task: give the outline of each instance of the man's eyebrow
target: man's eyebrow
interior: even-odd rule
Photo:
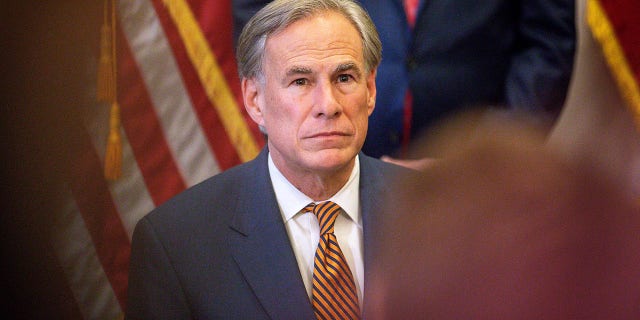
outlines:
[[[292,76],[302,74],[311,74],[312,72],[312,70],[310,68],[302,66],[293,66],[287,70],[286,75],[287,76]]]
[[[359,67],[354,63],[352,62],[348,62],[350,63],[346,63],[340,64],[336,67],[335,72],[337,74],[347,71],[354,71],[358,76],[361,75],[361,71]]]

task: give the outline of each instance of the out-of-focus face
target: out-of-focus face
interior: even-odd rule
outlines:
[[[265,128],[268,134],[269,151],[276,165],[285,175],[308,173],[326,175],[351,170],[356,155],[363,145],[367,131],[368,119],[375,106],[375,70],[366,74],[361,37],[355,27],[342,15],[331,11],[298,21],[267,39],[263,64],[264,80],[244,79],[242,84],[245,104],[254,121]]]

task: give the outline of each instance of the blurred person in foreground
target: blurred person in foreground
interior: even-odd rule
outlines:
[[[624,189],[626,193],[636,201],[640,201],[640,88],[640,44],[638,36],[640,29],[640,2],[623,0],[578,0],[577,5],[579,45],[574,74],[566,104],[557,124],[553,129],[548,142],[550,147],[568,160],[588,162],[596,170],[607,176]],[[611,52],[612,42],[618,42],[620,52]],[[629,77],[622,80],[622,71],[630,71]],[[604,26],[608,25],[617,29],[609,29]],[[601,34],[595,33],[596,28]]]
[[[381,217],[374,214],[381,204],[379,195],[389,192],[387,182],[407,169],[371,158],[360,152],[367,132],[368,119],[374,109],[376,96],[376,70],[381,58],[381,46],[375,27],[366,13],[356,2],[349,0],[277,0],[266,6],[249,21],[241,34],[237,52],[244,104],[249,114],[268,136],[267,146],[254,160],[209,179],[179,195],[141,219],[133,235],[127,311],[128,319],[182,319],[193,318],[266,319],[359,318],[366,301],[373,242],[377,234],[370,232]],[[335,265],[326,266],[319,252],[326,245],[335,255],[339,247],[341,278],[336,281],[325,273],[317,274],[318,268],[333,269]],[[324,221],[330,209],[317,213],[316,208],[330,208],[336,223],[321,231],[318,220]],[[348,292],[350,301],[338,300],[337,291]]]
[[[369,311],[377,319],[397,318],[416,319],[640,319],[640,236],[640,207],[638,201],[639,134],[632,115],[614,82],[601,50],[583,19],[586,1],[578,1],[579,46],[575,74],[567,106],[548,141],[541,132],[522,122],[489,121],[479,127],[476,120],[460,119],[447,127],[438,136],[429,138],[421,147],[441,149],[446,158],[417,176],[397,181],[393,189],[403,191],[390,194],[394,202],[382,209],[413,212],[413,216],[387,217],[380,232],[385,241],[373,267],[374,280],[369,283],[374,296]],[[640,6],[627,0],[626,12],[639,12]]]
[[[445,130],[428,145],[443,152],[444,158],[425,171],[397,181],[385,199],[393,199],[381,209],[386,212],[410,212],[412,215],[386,215],[383,223],[376,225],[381,241],[372,267],[373,279],[368,284],[371,293],[368,314],[373,315],[370,319],[638,319],[640,295],[640,209],[624,193],[621,187],[585,163],[567,161],[546,147],[543,133],[520,123],[511,124],[500,118],[487,127],[474,126],[474,117],[456,122],[451,131]],[[474,139],[468,141],[464,129],[472,126]]]

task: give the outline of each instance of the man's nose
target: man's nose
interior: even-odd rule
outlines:
[[[339,102],[338,97],[339,93],[337,89],[329,81],[318,84],[315,89],[314,96],[314,113],[316,117],[335,117],[340,115],[343,111],[342,106]]]

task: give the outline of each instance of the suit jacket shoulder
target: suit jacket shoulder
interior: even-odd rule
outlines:
[[[143,218],[135,228],[132,247],[127,317],[133,319],[227,318],[232,319],[301,319],[313,318],[313,313],[281,215],[269,177],[266,148],[256,159],[208,179],[173,198]],[[374,240],[369,226],[376,223],[379,215],[374,209],[381,207],[379,194],[385,192],[388,180],[403,170],[397,167],[361,154],[361,182],[360,197],[363,216],[366,266],[370,250],[366,244]]]
[[[185,191],[154,210],[139,222],[133,235],[127,313],[127,319],[174,319],[197,318],[250,319],[279,319],[312,318],[313,314],[279,210],[268,174],[267,163],[267,153],[265,149],[256,159],[215,176]]]

